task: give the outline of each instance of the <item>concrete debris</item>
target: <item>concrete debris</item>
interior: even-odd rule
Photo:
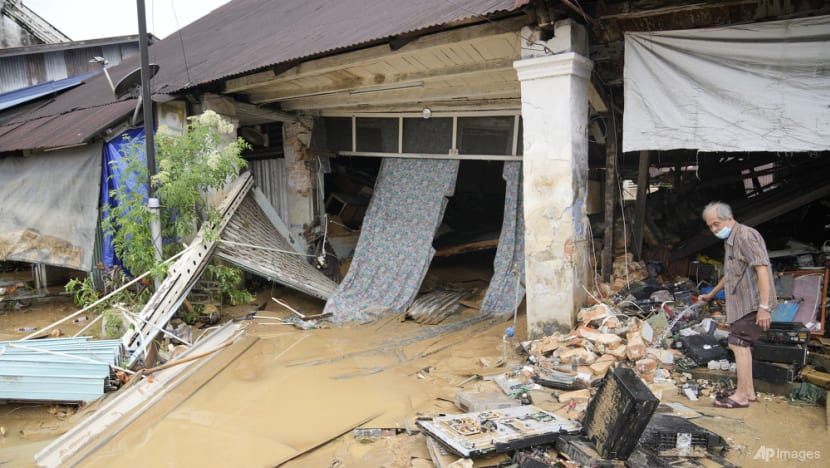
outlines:
[[[691,302],[693,294],[685,280],[667,286],[619,284],[619,279],[626,275],[639,281],[649,276],[645,266],[623,258],[615,266],[616,279],[605,287],[608,291],[601,299],[579,311],[575,328],[522,343],[519,349],[527,354],[526,362],[506,366],[504,374],[484,378],[482,384],[493,380],[504,394],[499,395],[522,405],[536,405],[567,421],[580,421],[586,429],[593,417],[594,431],[612,431],[627,440],[625,450],[616,446],[615,437],[602,442],[592,439],[587,429],[578,434],[560,436],[555,442],[536,443],[531,450],[517,449],[512,456],[522,466],[577,466],[584,461],[596,466],[622,466],[629,455],[639,460],[666,460],[684,457],[705,457],[714,462],[713,466],[727,466],[721,457],[724,444],[712,444],[713,450],[703,443],[687,448],[683,438],[671,446],[655,446],[654,430],[648,434],[650,446],[643,446],[640,437],[654,411],[626,412],[624,400],[648,401],[652,410],[666,394],[684,395],[689,399],[715,398],[732,387],[732,379],[713,380],[693,377],[686,366],[699,367],[689,346],[678,349],[675,343],[688,342],[686,335],[704,335],[714,338],[716,332],[723,332],[717,306],[706,311]],[[477,406],[472,403],[481,401],[507,403],[490,393],[464,392],[456,397],[457,404],[463,411],[479,410],[497,412],[506,406]],[[714,360],[710,365],[716,372],[729,372],[731,362]],[[612,399],[598,404],[624,412],[614,416],[593,404],[597,399]],[[465,415],[447,416],[446,425],[461,424]],[[458,436],[470,429],[468,424],[461,429],[448,432]],[[435,431],[426,430],[428,438],[442,439]],[[626,418],[636,418],[638,432],[630,430],[634,420],[626,422]],[[457,454],[478,457],[476,449]],[[610,385],[613,389],[601,396],[601,389]],[[622,261],[628,262],[628,272],[621,269]]]

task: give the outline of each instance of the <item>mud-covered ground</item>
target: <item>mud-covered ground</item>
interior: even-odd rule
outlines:
[[[164,414],[140,417],[81,464],[87,466],[271,466],[286,460],[289,467],[432,467],[424,436],[403,433],[369,442],[354,440],[353,427],[413,428],[416,416],[458,412],[452,402],[457,391],[496,390],[494,383],[476,379],[459,388],[458,384],[474,373],[493,373],[487,367],[503,359],[503,336],[505,327],[513,323],[475,320],[477,311],[468,308],[439,326],[424,326],[392,316],[373,324],[343,328],[301,330],[266,319],[243,322],[249,335],[258,338],[249,349],[224,369],[205,380]],[[679,401],[704,415],[692,421],[725,437],[732,447],[726,459],[741,466],[828,466],[830,457],[824,407],[794,405],[780,396],[766,396],[746,409],[718,409],[706,398],[693,402],[671,390],[662,392],[664,401]],[[0,403],[0,466],[34,466],[32,455],[74,424],[82,424],[95,405],[80,409],[54,405]],[[17,310],[0,311],[0,340],[20,338],[29,332],[17,332],[22,327],[41,327],[77,309],[68,298],[60,298]],[[321,311],[322,303],[284,288],[271,288],[258,293],[256,303],[267,307],[258,315],[288,317],[291,313],[270,300],[271,295],[282,298],[306,315]],[[256,305],[223,308],[223,321],[249,313]],[[562,405],[553,397],[541,397],[536,405],[563,414]],[[84,323],[60,325],[63,334],[74,334]],[[523,310],[519,311],[517,336],[525,336]],[[509,354],[507,363],[520,363],[518,356]],[[760,448],[766,456],[757,459]]]

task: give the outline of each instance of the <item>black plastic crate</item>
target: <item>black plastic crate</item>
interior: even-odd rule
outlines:
[[[607,374],[587,408],[583,424],[587,438],[592,441],[601,458],[626,460],[636,447],[640,437],[660,402],[636,374],[633,370],[626,368],[616,368]]]

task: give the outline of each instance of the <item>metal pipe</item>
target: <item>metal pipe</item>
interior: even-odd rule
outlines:
[[[162,260],[161,243],[161,232],[159,210],[159,201],[155,196],[155,191],[152,184],[152,178],[155,174],[154,128],[153,107],[151,96],[151,75],[149,66],[148,43],[148,36],[146,28],[146,19],[145,4],[143,0],[137,0],[141,78],[141,97],[143,113],[143,121],[145,137],[145,152],[148,171],[147,189],[148,193],[148,204],[151,214],[151,228],[156,254],[157,263]],[[158,290],[161,282],[157,280],[155,285]]]

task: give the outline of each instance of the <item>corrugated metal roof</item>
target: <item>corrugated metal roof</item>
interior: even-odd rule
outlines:
[[[0,342],[0,399],[42,401],[90,401],[102,395],[111,375],[111,366],[116,366],[124,355],[120,340],[110,340],[90,341],[88,337],[8,341]]]
[[[68,113],[37,118],[23,122],[19,121],[0,126],[0,153],[16,151],[54,148],[77,145],[87,142],[93,135],[113,124],[132,112],[136,104],[136,100],[127,100],[90,108],[81,109]]]
[[[100,72],[92,72],[84,75],[51,81],[21,89],[0,94],[0,111],[54,93],[76,86],[81,83],[86,79]]]
[[[276,65],[324,55],[443,25],[453,25],[476,18],[512,10],[515,0],[343,0],[335,2],[324,0],[234,0],[150,47],[150,62],[160,64],[160,71],[153,81],[154,93],[169,93]],[[110,104],[115,99],[105,78],[99,75],[58,97],[54,102],[13,120],[33,119],[72,112],[71,121],[81,120],[76,110]],[[132,57],[109,70],[114,82],[139,66],[138,57]],[[11,144],[4,137],[0,142],[0,152],[15,149],[34,149],[23,144]],[[41,139],[51,136],[38,131],[29,143],[43,149]]]
[[[169,92],[282,63],[319,55],[425,29],[485,16],[496,12],[511,10],[516,0],[341,0],[334,2],[323,0],[286,0],[278,2],[266,0],[237,0],[226,4],[181,30],[180,34],[174,34],[153,46],[151,57],[174,59],[161,66],[159,81],[165,83]]]

